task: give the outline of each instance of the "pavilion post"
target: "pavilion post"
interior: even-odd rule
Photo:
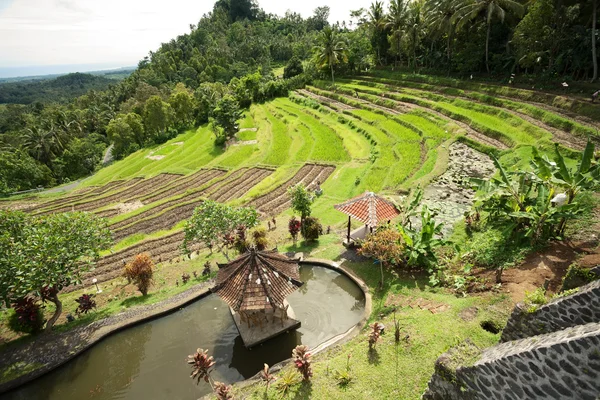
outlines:
[[[347,243],[350,244],[351,226],[351,216],[349,216],[348,219],[347,236]]]

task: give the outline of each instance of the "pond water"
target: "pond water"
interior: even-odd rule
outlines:
[[[198,386],[189,377],[191,369],[186,362],[188,355],[194,353],[197,348],[209,349],[209,354],[214,356],[216,363],[212,377],[216,380],[231,383],[251,377],[261,370],[264,362],[272,365],[290,357],[293,348],[298,344],[305,344],[313,348],[334,336],[344,332],[360,321],[365,305],[365,298],[361,289],[345,275],[322,267],[304,264],[300,268],[301,280],[306,283],[287,299],[303,326],[296,331],[281,335],[249,350],[244,347],[227,305],[215,295],[210,295],[170,315],[141,324],[110,336],[65,365],[14,391],[3,395],[1,399],[22,400],[76,400],[92,398],[99,400],[134,399],[195,399],[210,392],[210,386],[202,381]]]

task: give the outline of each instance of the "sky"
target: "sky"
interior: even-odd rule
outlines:
[[[73,72],[59,70],[76,66],[89,70],[133,66],[151,50],[156,50],[162,42],[167,42],[178,35],[189,32],[189,24],[197,24],[202,15],[211,11],[215,0],[4,0],[0,0],[0,77],[32,75],[37,71],[50,71],[45,73]],[[287,9],[299,13],[305,18],[311,15],[316,7],[327,5],[331,8],[330,22],[348,20],[350,11],[366,5],[370,0],[305,0],[294,2],[282,0],[259,0],[259,6],[268,13],[284,15]]]

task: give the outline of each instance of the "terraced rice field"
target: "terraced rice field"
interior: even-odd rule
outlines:
[[[368,190],[394,195],[417,185],[425,185],[444,172],[448,161],[448,148],[456,139],[478,150],[492,154],[515,165],[526,165],[531,146],[549,154],[558,142],[568,155],[582,149],[588,136],[600,143],[599,122],[592,118],[598,105],[581,104],[564,97],[536,92],[438,77],[396,74],[377,71],[368,75],[339,80],[334,91],[328,82],[316,82],[283,98],[250,107],[240,125],[237,141],[226,150],[215,146],[212,134],[207,125],[186,133],[160,146],[142,150],[102,170],[85,181],[77,191],[57,197],[28,199],[13,204],[36,214],[43,214],[76,210],[93,212],[107,219],[119,249],[101,259],[96,270],[86,275],[86,283],[94,276],[102,282],[119,275],[123,264],[139,252],[148,252],[158,261],[166,261],[180,255],[183,222],[200,202],[210,199],[220,202],[255,207],[263,218],[280,215],[290,209],[287,188],[299,183],[312,187],[319,181],[324,192],[314,203],[313,209],[324,225],[342,226],[346,218],[332,209],[333,205]]]

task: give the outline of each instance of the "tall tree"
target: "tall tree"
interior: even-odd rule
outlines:
[[[489,63],[489,42],[492,23],[495,17],[499,19],[503,24],[508,11],[519,17],[523,15],[524,11],[523,5],[514,0],[462,0],[458,5],[457,11],[455,15],[455,20],[459,29],[482,14],[484,14],[487,27],[485,49],[485,59],[486,69],[488,73],[490,72]]]
[[[455,26],[453,19],[453,17],[456,11],[456,2],[452,0],[431,0],[425,3],[425,8],[426,22],[428,30],[431,35],[446,36],[446,55],[449,63],[451,59],[451,45],[453,38]]]
[[[395,45],[395,62],[397,66],[401,52],[401,41],[405,28],[407,16],[407,2],[404,0],[390,0],[389,11],[387,16],[385,25],[391,32],[392,38]]]
[[[317,63],[320,68],[328,66],[331,73],[332,83],[335,84],[334,77],[334,66],[339,63],[347,61],[347,48],[346,44],[343,40],[339,40],[336,31],[330,27],[325,27],[320,33],[317,38],[317,44],[314,48],[316,55]]]
[[[111,240],[106,221],[88,213],[62,213],[39,217],[29,215],[18,211],[0,210],[0,298],[8,307],[15,301],[28,295],[35,294],[45,300],[55,304],[55,313],[47,322],[46,331],[50,330],[62,312],[62,304],[58,295],[63,288],[80,283],[82,274],[91,267],[99,255],[99,251],[108,247]]]
[[[371,43],[376,52],[377,62],[381,66],[383,63],[382,59],[387,51],[387,47],[389,44],[387,39],[386,18],[383,6],[383,2],[375,1],[370,7],[367,13],[367,23],[371,31]]]

